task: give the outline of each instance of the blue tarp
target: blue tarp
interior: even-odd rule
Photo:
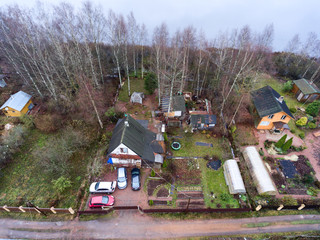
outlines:
[[[213,147],[213,144],[209,143],[197,142],[196,141],[196,145],[199,146]]]
[[[107,162],[107,163],[112,164],[113,164],[112,158],[110,157]]]

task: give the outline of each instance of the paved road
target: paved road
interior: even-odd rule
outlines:
[[[142,215],[134,211],[121,211],[115,214],[114,218],[89,221],[49,222],[36,222],[6,219],[0,219],[0,238],[13,238],[17,239],[21,238],[44,239],[109,239],[120,238],[125,239],[129,238],[138,239],[170,238],[221,235],[244,234],[267,233],[302,231],[320,231],[320,224],[289,225],[288,221],[305,220],[309,219],[320,220],[320,215],[299,215],[235,219],[221,219],[176,221],[153,218],[146,215]],[[249,228],[243,227],[243,224],[252,223],[258,223],[260,222],[281,222],[281,225],[272,225],[267,227]]]

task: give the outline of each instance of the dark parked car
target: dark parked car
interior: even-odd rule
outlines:
[[[113,206],[114,204],[115,199],[114,198],[112,195],[107,195],[109,196],[97,196],[91,197],[91,198],[89,202],[89,207],[92,208],[101,208],[107,206]]]
[[[119,167],[117,171],[118,175],[117,180],[119,190],[120,189],[125,189],[127,186],[127,173],[126,168],[122,167]]]
[[[140,177],[140,169],[136,168],[134,168],[133,170],[132,168],[131,175],[131,180],[132,180],[131,182],[132,190],[136,190],[134,191],[140,190],[141,186]]]

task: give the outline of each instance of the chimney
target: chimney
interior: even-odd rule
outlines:
[[[278,99],[279,102],[282,103],[284,99],[283,95],[282,97],[281,95]]]

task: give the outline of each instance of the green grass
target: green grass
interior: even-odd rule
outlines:
[[[239,204],[237,200],[233,198],[233,195],[229,194],[229,190],[226,184],[222,167],[217,171],[210,169],[206,166],[207,161],[202,159],[200,163],[202,174],[202,181],[204,197],[205,203],[207,207],[214,208],[228,208],[228,207],[233,208],[238,208]],[[213,198],[211,193],[215,194],[215,198]]]
[[[287,104],[289,108],[294,107],[301,107],[303,106],[305,109],[307,106],[307,104],[303,105],[303,103],[298,102],[292,92],[285,92],[282,90],[283,84],[278,80],[264,75],[260,75],[260,76],[255,84],[254,89],[258,89],[267,85],[271,86],[274,90],[275,90],[282,96],[284,96],[284,99]]]
[[[273,223],[267,222],[261,222],[259,223],[252,223],[244,224],[243,227],[251,228],[264,227],[273,225]]]
[[[32,153],[34,149],[43,146],[47,138],[52,135],[44,134],[37,130],[31,130],[20,152],[16,153],[13,157],[13,159],[6,168],[2,169],[2,174],[0,178],[0,205],[17,206],[21,205],[26,206],[26,202],[30,201],[35,205],[42,207],[50,207],[55,201],[55,207],[70,207],[77,208],[77,193],[83,178],[86,174],[88,158],[88,154],[92,153],[87,149],[76,152],[69,161],[71,162],[71,168],[70,173],[67,177],[72,181],[72,187],[66,190],[62,195],[61,199],[59,200],[53,188],[52,177],[43,171]]]
[[[295,221],[289,222],[294,225],[305,224],[320,224],[320,220],[297,220],[299,221]]]
[[[177,151],[172,150],[174,156],[179,157],[203,157],[207,155],[211,157],[214,155],[222,158],[231,157],[231,153],[226,139],[218,138],[213,138],[211,135],[208,139],[206,135],[198,132],[196,133],[190,134],[192,133],[186,133],[188,134],[183,133],[179,134],[184,138],[175,139],[181,143],[181,149]],[[210,147],[198,146],[196,145],[196,142],[198,142],[212,143],[214,147]]]
[[[144,92],[146,96],[147,93],[145,89],[144,88],[144,79],[138,78],[130,78],[131,94],[134,92]],[[125,102],[129,102],[130,98],[128,95],[128,81],[126,80],[119,93],[119,100]]]

